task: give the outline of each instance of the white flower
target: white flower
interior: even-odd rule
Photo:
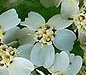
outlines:
[[[46,68],[50,67],[53,63],[54,62],[55,52],[54,48],[52,44],[53,43],[58,49],[66,51],[71,51],[73,47],[74,42],[76,38],[75,34],[70,30],[66,29],[63,28],[65,28],[69,26],[70,26],[71,22],[71,21],[66,20],[62,19],[60,15],[58,14],[49,19],[47,23],[45,23],[45,21],[43,17],[39,14],[35,12],[31,12],[28,14],[28,18],[25,19],[25,21],[21,22],[21,25],[28,26],[20,30],[17,34],[18,36],[16,37],[20,38],[18,40],[20,45],[24,45],[22,46],[21,46],[17,49],[22,50],[23,54],[22,52],[21,56],[23,55],[25,57],[30,59],[34,64],[34,65],[39,66],[44,66]],[[29,51],[31,54],[27,56],[26,56]],[[26,51],[24,50],[25,48],[26,50]],[[30,47],[25,47],[28,46]]]
[[[61,9],[61,16],[65,19],[71,18],[74,20],[71,20],[75,25],[77,27],[78,31],[78,36],[80,43],[81,48],[84,50],[86,50],[86,40],[85,42],[86,36],[86,6],[85,8],[86,4],[86,0],[84,0],[84,4],[80,9],[79,6],[79,0],[62,0]],[[67,3],[67,4],[66,5],[66,3]]]
[[[30,75],[31,71],[35,70],[34,69],[34,66],[33,65],[30,61],[26,59],[21,57],[17,57],[17,55],[21,52],[17,52],[16,48],[9,47],[6,45],[1,45],[0,48],[0,75]]]
[[[67,69],[66,75],[76,75],[80,70],[82,66],[82,60],[81,56],[76,55],[76,56],[72,53],[70,54],[69,55],[69,65]]]
[[[68,68],[69,62],[69,58],[68,54],[64,51],[60,52],[62,53],[56,53],[55,58],[55,60],[52,66],[48,69],[51,74],[52,72],[52,75],[57,74],[57,75],[61,74]]]
[[[74,43],[74,41],[76,38],[75,34],[71,31],[67,29],[64,29],[67,27],[71,25],[71,21],[63,19],[62,19],[60,15],[58,14],[49,19],[47,23],[45,23],[45,21],[43,17],[39,14],[35,12],[31,12],[28,14],[28,18],[26,18],[24,22],[21,22],[21,26],[22,25],[28,26],[27,27],[20,30],[17,35],[18,35],[19,41],[19,43],[22,45],[27,44],[29,44],[27,43],[32,44],[36,42],[39,42],[45,44],[51,45],[53,43],[56,45],[58,44],[56,44],[57,42],[58,42],[57,40],[60,38],[64,38],[60,40],[63,40],[59,43],[59,46],[63,46],[61,45],[66,46],[70,48],[65,49],[61,49],[62,47],[60,48],[57,46],[58,49],[63,50],[70,50],[68,51],[72,50],[72,47]],[[60,43],[63,41],[65,41],[63,42],[67,44]],[[52,42],[55,40],[56,42]],[[69,42],[66,41],[70,40],[69,41]]]
[[[65,52],[61,52],[60,54],[56,54],[56,57],[54,63],[49,69],[49,70],[52,74],[53,75],[76,75],[78,73],[82,66],[82,58],[80,56],[76,56],[73,54],[69,54],[69,57],[68,54]]]
[[[12,38],[8,37],[8,38],[7,37],[5,38],[5,36],[9,35],[9,34],[12,34],[14,32],[11,30],[11,31],[9,31],[11,29],[15,27],[20,23],[21,20],[18,18],[18,14],[17,14],[15,9],[11,9],[1,14],[0,16],[0,35],[2,42],[7,43],[6,40],[8,41],[8,38],[11,40]],[[3,41],[2,39],[3,36],[6,40]],[[10,35],[12,37],[12,36]],[[12,32],[11,32],[12,31]],[[7,39],[6,38],[7,38]],[[5,42],[4,42],[5,41]]]
[[[66,19],[73,16],[74,15],[78,13],[79,13],[79,9],[78,4],[79,6],[79,1],[77,0],[62,0],[61,9],[61,13],[62,17],[66,18]],[[67,3],[67,4],[66,5],[66,3]]]

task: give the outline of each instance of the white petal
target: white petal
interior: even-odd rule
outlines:
[[[17,58],[14,58],[13,62],[10,66],[9,69],[9,75],[30,75],[31,71],[35,70],[34,69],[34,67],[32,63],[28,60],[24,58],[19,57],[15,57]]]
[[[65,29],[58,31],[58,32],[53,42],[53,43],[58,49],[66,51],[71,51],[73,49],[74,41],[76,40],[76,36],[72,31],[67,29]]]
[[[17,32],[17,35],[18,41],[20,45],[29,44],[34,44],[35,40],[34,39],[34,32],[30,30],[26,27]]]
[[[38,43],[36,44],[35,44],[31,52],[30,60],[34,63],[34,65],[40,66],[44,66],[46,68],[50,67],[53,63],[54,61],[54,56],[55,58],[54,54],[55,56],[54,47],[53,49],[52,45],[43,45],[39,43]]]
[[[84,4],[86,7],[86,0],[84,0]]]
[[[0,75],[9,75],[8,69],[6,68],[2,68],[4,69],[0,69]]]
[[[20,46],[17,48],[17,52],[18,50],[20,52],[19,56],[22,57],[29,59],[30,59],[30,55],[33,45],[29,44],[25,44],[25,45]]]
[[[21,20],[18,18],[18,14],[17,14],[15,9],[11,9],[5,12],[0,15],[0,24],[2,27],[3,28],[6,30],[8,30],[16,26],[20,23]]]
[[[70,61],[71,65],[70,65],[66,74],[67,75],[76,75],[78,73],[82,66],[82,58],[80,56],[76,56],[72,54],[70,56]]]
[[[79,12],[79,6],[78,8],[79,2],[78,0],[62,0],[61,9],[61,13],[64,18],[66,18],[71,17]]]
[[[45,60],[43,65],[45,68],[49,68],[53,63],[55,58],[55,53],[54,49],[52,45],[47,45],[49,46],[45,47],[46,55],[45,56]],[[43,48],[43,50],[44,50],[44,49]]]
[[[52,26],[54,26],[57,30],[61,29],[66,28],[72,24],[73,22],[70,20],[63,19],[60,14],[58,14],[49,19],[47,23]]]
[[[39,27],[44,24],[45,24],[45,19],[38,13],[34,12],[30,12],[28,15],[28,18],[25,19],[25,21],[21,22],[21,25],[25,25],[26,26],[31,30],[36,31],[38,27]]]
[[[69,64],[69,58],[68,54],[64,51],[63,50],[60,54],[58,53],[57,52],[56,57],[54,63],[50,69],[51,72],[55,72],[60,71],[61,72],[67,69]]]
[[[7,44],[11,42],[16,40],[17,39],[16,34],[19,29],[18,27],[14,27],[14,28],[7,30],[5,36],[3,37],[3,41],[6,45]]]

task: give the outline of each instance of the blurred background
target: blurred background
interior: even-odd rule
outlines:
[[[10,8],[15,8],[19,16],[19,19],[20,17],[23,21],[25,18],[26,17],[27,17],[29,12],[32,11],[34,11],[40,13],[46,20],[46,21],[51,17],[56,14],[60,12],[60,9],[55,7],[56,6],[48,7],[50,8],[45,8],[40,2],[39,0],[0,0],[0,14],[7,10],[12,9]]]

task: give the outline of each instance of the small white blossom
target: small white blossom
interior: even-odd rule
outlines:
[[[56,57],[54,63],[49,69],[49,70],[52,74],[53,75],[76,75],[80,70],[82,66],[82,58],[80,56],[76,56],[73,54],[68,54],[65,52],[61,52],[60,54],[56,54]],[[62,61],[63,61],[63,62],[62,63]]]
[[[86,36],[86,0],[84,0],[84,4],[80,9],[79,6],[79,0],[62,0],[61,9],[61,14],[62,18],[67,19],[71,18],[72,20],[71,19],[72,23],[74,23],[76,27],[75,32],[78,28],[78,36],[80,43],[81,48],[84,50],[86,50],[86,40],[85,42]],[[66,5],[66,3],[67,3],[67,4]]]
[[[44,66],[42,67],[48,68],[53,64],[55,56],[55,51],[53,45],[60,50],[69,51],[71,51],[73,47],[74,42],[76,38],[75,34],[70,30],[66,29],[65,28],[71,25],[71,21],[63,19],[62,19],[60,15],[58,14],[50,18],[47,23],[45,23],[45,19],[39,14],[35,12],[31,12],[28,14],[28,18],[24,19],[26,20],[22,22],[19,24],[26,26],[26,27],[22,29],[17,33],[18,41],[20,45],[25,45],[23,46],[21,46],[17,49],[21,50],[20,49],[22,50],[23,53],[20,55],[29,59],[33,62],[33,64],[39,67],[40,66]],[[28,48],[27,46],[26,48],[25,43],[28,46],[29,44],[30,48],[28,50]],[[30,52],[29,54],[31,55],[26,56],[28,54],[26,52]],[[30,45],[30,44],[34,46],[32,48]],[[24,50],[25,47],[26,51]],[[25,53],[27,54],[25,55],[24,53]],[[20,48],[24,48],[22,49]]]
[[[0,75],[30,75],[31,71],[35,70],[34,69],[34,67],[32,63],[28,60],[24,58],[20,57],[18,57],[18,54],[20,54],[20,52],[18,52],[16,48],[9,47],[6,45],[1,45],[0,48]]]
[[[11,9],[1,14],[0,16],[0,39],[2,40],[0,42],[8,44],[7,43],[10,43],[13,40],[13,38],[11,38],[13,36],[15,37],[13,34],[15,33],[12,30],[10,30],[11,29],[14,28],[13,30],[15,29],[15,30],[17,30],[17,28],[15,28],[20,23],[21,20],[18,18],[18,15],[15,9]],[[9,34],[12,34],[12,35]],[[11,37],[8,36],[11,36]],[[12,31],[12,32],[11,32]],[[16,32],[16,31],[15,31]],[[4,38],[5,38],[5,39]],[[4,40],[3,39],[4,39]],[[10,40],[9,40],[10,39]],[[8,42],[9,41],[9,42]]]

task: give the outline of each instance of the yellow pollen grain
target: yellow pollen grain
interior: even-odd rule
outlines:
[[[15,55],[15,50],[12,50],[8,53],[13,56]]]
[[[86,18],[83,16],[79,16],[79,20],[82,21]]]
[[[0,31],[0,36],[4,35],[2,34],[4,33]]]
[[[0,49],[0,53],[1,52],[4,54],[7,52],[5,51],[1,48]]]
[[[48,35],[46,35],[45,39],[48,43],[51,39],[52,38]]]
[[[42,36],[42,34],[38,34],[38,37],[41,38]]]
[[[0,68],[4,66],[4,64],[2,63],[0,63]]]
[[[5,62],[9,62],[10,60],[10,56],[8,55],[6,55],[4,59]]]
[[[37,34],[38,41],[39,40],[44,36],[41,34]]]

